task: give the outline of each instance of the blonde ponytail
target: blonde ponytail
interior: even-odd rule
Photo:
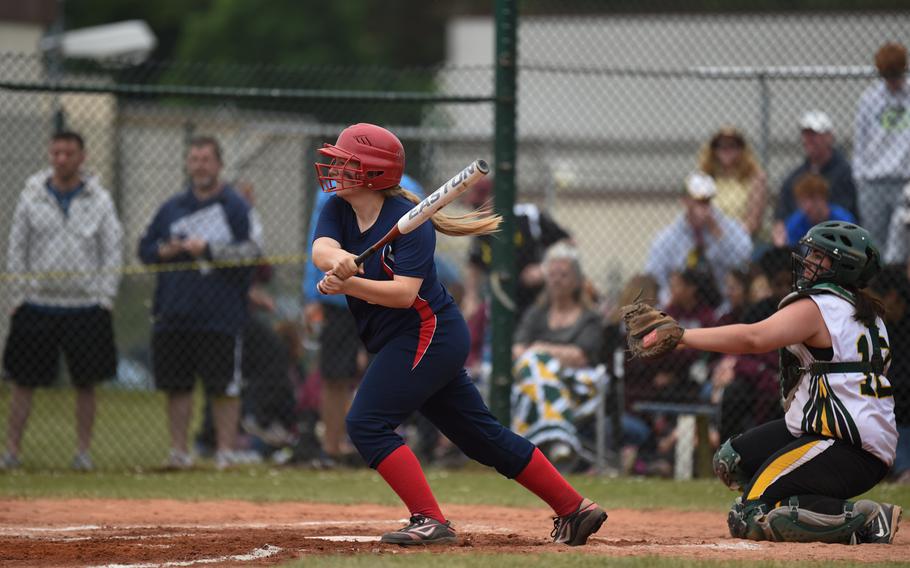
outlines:
[[[491,234],[498,231],[502,218],[498,215],[475,210],[463,215],[454,216],[446,215],[440,211],[433,215],[430,220],[437,231],[450,236],[470,236]],[[416,205],[422,200],[413,193],[400,187],[383,190],[384,197],[401,196]]]

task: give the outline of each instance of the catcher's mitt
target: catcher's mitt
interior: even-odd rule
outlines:
[[[655,358],[675,349],[683,335],[684,331],[675,319],[649,305],[641,302],[636,303],[622,307],[621,313],[627,329],[627,344],[633,358]]]

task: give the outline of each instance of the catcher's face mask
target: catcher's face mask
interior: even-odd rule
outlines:
[[[834,261],[824,249],[803,245],[800,252],[793,252],[792,259],[793,290],[797,291],[809,288],[818,281],[833,281],[835,277],[835,272],[832,268]]]

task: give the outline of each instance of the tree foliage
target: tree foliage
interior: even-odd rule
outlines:
[[[362,0],[327,1],[305,0],[159,0],[152,2],[137,0],[67,0],[65,25],[69,29],[129,19],[144,19],[160,39],[154,59],[200,62],[300,65],[324,64],[347,65],[425,66],[439,63],[444,57],[444,30],[447,17],[481,2],[462,0],[451,5],[414,0],[392,0],[385,2]]]

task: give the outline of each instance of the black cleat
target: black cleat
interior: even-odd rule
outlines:
[[[879,505],[879,512],[871,521],[855,533],[855,542],[859,544],[867,543],[884,544],[891,544],[898,529],[902,511],[901,506],[883,503]]]
[[[551,535],[556,543],[564,543],[570,546],[584,545],[591,534],[596,533],[608,517],[607,513],[591,500],[583,499],[575,513],[562,517],[554,517],[554,527]]]
[[[443,523],[435,519],[421,515],[412,515],[408,525],[399,530],[387,533],[382,536],[380,542],[390,544],[396,544],[404,546],[446,543],[456,542],[456,534],[449,521]]]

